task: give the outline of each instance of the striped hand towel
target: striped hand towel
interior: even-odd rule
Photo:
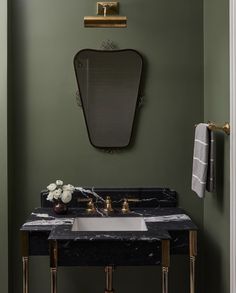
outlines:
[[[197,125],[195,130],[194,153],[193,158],[192,181],[192,190],[195,191],[200,198],[203,198],[205,194],[205,190],[212,192],[214,191],[215,180],[214,163],[214,136],[213,132],[208,129],[208,124],[201,123]]]

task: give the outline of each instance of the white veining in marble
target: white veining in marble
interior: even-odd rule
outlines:
[[[48,219],[43,219],[30,221],[25,223],[23,226],[51,226],[58,225],[73,224],[74,220],[74,218],[55,218],[47,214],[37,213],[32,213],[34,216],[42,218],[46,218]],[[144,221],[147,222],[169,222],[173,221],[177,222],[178,221],[191,220],[190,217],[185,214],[176,214],[174,215],[155,216],[153,217],[144,217]]]
[[[31,213],[31,215],[42,218],[50,218],[54,219],[56,217],[49,216],[48,214],[44,213],[33,213],[35,212]]]
[[[190,217],[185,214],[177,214],[173,215],[158,216],[150,217],[144,217],[145,222],[167,222],[176,221],[191,220]]]
[[[63,225],[69,225],[73,224],[74,218],[56,218],[58,219],[47,220],[41,219],[43,220],[38,220],[27,222],[22,226],[46,226]]]
[[[81,188],[83,187],[75,187],[75,189],[80,191],[81,193],[87,195],[85,194],[90,194],[94,196],[97,200],[101,200],[102,202],[106,201],[94,191],[92,187],[92,190]]]
[[[159,199],[157,198],[143,198],[138,200],[140,201],[138,202],[144,202],[155,201],[159,201]],[[119,203],[124,201],[123,197],[122,199],[116,200],[111,201],[114,203]]]
[[[88,197],[87,193],[88,194],[89,194],[93,195],[96,199],[96,203],[100,201],[102,202],[106,201],[94,191],[94,188],[92,188],[92,190],[81,188],[83,187],[75,187],[75,189],[80,191],[85,197]],[[103,213],[102,210],[101,210],[96,206],[95,205],[96,212],[102,216],[103,217],[107,215]]]

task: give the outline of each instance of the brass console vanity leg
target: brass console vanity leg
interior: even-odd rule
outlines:
[[[170,260],[170,241],[168,240],[162,240],[162,293],[168,293],[168,276]]]
[[[197,231],[189,231],[189,244],[190,262],[190,293],[195,293],[195,264],[197,253]]]
[[[114,292],[113,285],[113,273],[114,269],[113,266],[106,266],[105,268],[106,280],[106,284],[105,293],[112,293]]]
[[[50,242],[50,265],[51,283],[51,293],[57,293],[57,258],[58,254],[57,241],[53,240],[51,241]]]
[[[27,231],[21,231],[21,246],[22,254],[23,272],[23,293],[29,293],[29,236]]]

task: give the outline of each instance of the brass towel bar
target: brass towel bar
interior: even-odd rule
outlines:
[[[228,136],[230,133],[230,124],[228,123],[226,123],[222,126],[217,125],[213,123],[209,123],[208,126],[209,129],[212,130],[219,130],[224,131]]]
[[[208,128],[213,131],[218,130],[223,131],[228,135],[230,135],[230,124],[226,122],[225,124],[221,126],[216,124],[212,122],[208,122]],[[196,124],[195,127],[197,126]]]

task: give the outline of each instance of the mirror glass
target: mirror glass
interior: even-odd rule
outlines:
[[[133,126],[139,92],[143,62],[140,54],[136,51],[131,49],[106,51],[100,50],[85,49],[78,52],[75,56],[74,61],[74,65],[82,106],[89,137],[91,144],[96,147],[105,148],[119,148],[127,146],[130,142]]]

